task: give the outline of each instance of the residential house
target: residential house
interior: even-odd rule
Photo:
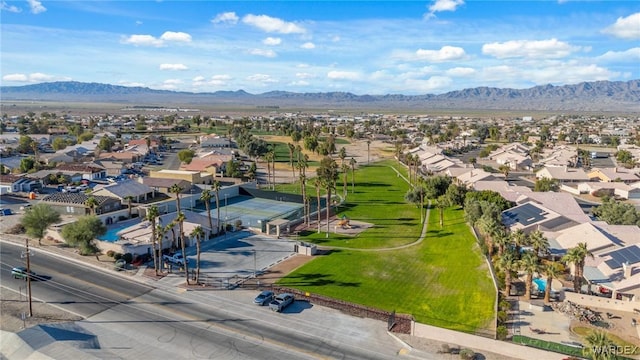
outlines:
[[[573,226],[577,225],[578,223],[560,214],[534,202],[527,202],[506,210],[502,212],[502,222],[509,231],[523,230],[527,234],[535,230],[548,231],[556,231]]]
[[[75,160],[75,158],[66,154],[64,151],[60,151],[53,153],[45,153],[39,155],[39,160],[43,162],[48,165],[57,164],[73,163]]]
[[[566,166],[546,166],[540,170],[536,174],[536,178],[541,179],[545,178],[558,180],[560,184],[573,183],[573,184],[583,182],[589,181],[589,177],[582,168],[573,168]]]
[[[107,176],[116,176],[123,175],[124,171],[128,169],[124,162],[120,161],[116,161],[104,159],[96,160],[92,162],[92,163],[104,168]]]
[[[532,192],[532,190],[525,186],[518,186],[512,185],[508,182],[503,180],[495,179],[497,180],[483,180],[477,181],[473,183],[473,189],[477,191],[485,191],[483,190],[493,191],[498,193],[507,200],[515,203],[523,194],[527,194]]]
[[[542,160],[539,161],[539,164],[548,167],[562,167],[566,166],[571,167],[576,165],[577,159],[577,148],[570,146],[566,146],[557,146],[549,150],[545,150],[542,156]]]
[[[638,175],[637,170],[633,169],[628,169],[615,167],[613,168],[594,168],[587,174],[590,180],[597,180],[603,182],[620,182],[628,184],[634,183],[640,181],[640,177]]]
[[[76,174],[80,174],[81,179],[90,180],[88,181],[104,179],[106,176],[106,170],[102,167],[97,165],[83,164],[64,164],[59,166],[55,170],[55,172],[70,173]]]
[[[86,204],[88,198],[92,197],[96,200],[97,204],[93,210],[96,215],[103,214],[119,210],[121,209],[121,203],[119,199],[112,197],[81,193],[66,193],[59,192],[45,196],[42,200],[42,202],[48,204],[55,210],[63,214],[81,216],[91,214],[92,209]]]
[[[169,192],[169,190],[173,185],[177,185],[185,190],[181,193],[189,193],[192,186],[191,182],[185,180],[179,179],[165,178],[143,177],[139,177],[138,181],[147,186],[151,188],[155,191],[161,193],[171,196],[174,194]]]
[[[209,135],[205,135],[200,137],[200,148],[227,148],[231,147],[231,143],[229,139],[215,134],[211,134]]]
[[[488,172],[482,169],[471,168],[466,172],[462,173],[455,177],[455,182],[461,185],[464,185],[470,188],[473,188],[474,183],[478,181],[483,181],[502,180],[505,178],[500,174],[496,174]]]
[[[131,179],[121,182],[103,186],[99,185],[94,188],[92,194],[117,198],[123,202],[128,202],[130,196],[132,202],[137,203],[146,202],[154,198],[156,194],[154,190],[148,186]]]
[[[20,166],[22,159],[26,158],[26,156],[12,156],[8,157],[4,157],[0,158],[0,165],[6,170],[4,171],[15,172],[20,172]]]
[[[21,192],[21,187],[19,182],[23,177],[16,175],[0,175],[0,195],[4,195],[8,193]]]
[[[123,163],[128,164],[139,162],[143,157],[143,155],[137,152],[131,151],[120,151],[118,152],[108,152],[102,153],[97,157],[101,160],[119,161]]]
[[[172,170],[164,169],[157,171],[150,171],[149,177],[155,178],[178,179],[185,180],[193,184],[213,184],[213,176],[209,173],[203,173],[198,171]]]
[[[640,186],[638,187],[628,184],[620,182],[586,182],[578,184],[578,189],[580,193],[585,193],[602,196],[602,195],[615,196],[626,199],[640,199]]]
[[[215,177],[217,173],[223,172],[227,161],[232,159],[232,155],[207,155],[209,156],[198,158],[194,158],[189,164],[185,164],[181,165],[180,170],[189,171],[194,171],[202,173],[208,173]]]

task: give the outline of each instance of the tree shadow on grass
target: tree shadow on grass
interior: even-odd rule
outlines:
[[[428,236],[431,237],[437,237],[439,238],[453,235],[453,233],[452,232],[448,232],[441,230],[429,230],[428,232]]]
[[[329,275],[322,273],[310,273],[306,274],[296,274],[287,276],[286,281],[281,284],[287,286],[297,287],[314,286],[314,287],[331,285],[331,286],[352,287],[359,287],[361,283],[359,282],[344,282],[338,281],[331,279]]]

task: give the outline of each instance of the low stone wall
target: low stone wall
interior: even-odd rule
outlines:
[[[294,295],[297,300],[305,300],[321,306],[324,306],[339,310],[350,315],[355,316],[369,318],[389,322],[392,318],[394,324],[390,331],[398,333],[411,334],[412,329],[413,317],[407,314],[398,314],[357,304],[347,302],[324,296],[305,292],[296,289],[274,286],[271,289],[277,293],[290,293]]]
[[[588,295],[569,292],[564,292],[564,299],[586,307],[592,307],[629,312],[634,312],[635,309],[640,310],[640,302],[617,300],[609,298]]]

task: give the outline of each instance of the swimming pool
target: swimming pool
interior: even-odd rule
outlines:
[[[104,235],[98,236],[98,239],[103,241],[114,242],[119,240],[119,236],[116,234],[122,230],[132,226],[140,222],[140,219],[133,219],[135,220],[130,220],[122,222],[117,223],[113,225],[107,226],[107,230]]]
[[[546,280],[545,280],[541,278],[535,278],[534,277],[533,282],[537,288],[539,292],[544,292],[546,288]]]

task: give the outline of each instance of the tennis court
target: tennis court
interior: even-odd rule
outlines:
[[[302,217],[303,212],[303,208],[302,204],[283,200],[278,200],[239,195],[234,197],[220,199],[220,221],[233,224],[239,219],[244,227],[245,226],[259,229],[266,232],[266,222],[276,219],[284,219],[291,220]],[[211,217],[217,218],[217,211],[215,208],[215,202],[212,202]],[[206,215],[206,211],[203,211],[202,214]]]

